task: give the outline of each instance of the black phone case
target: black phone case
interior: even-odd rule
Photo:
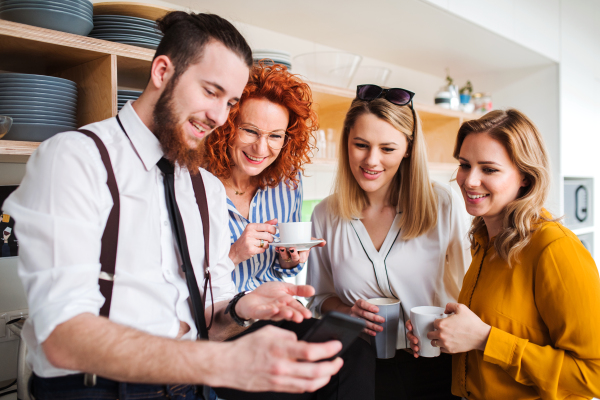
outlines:
[[[361,331],[366,327],[366,322],[361,319],[355,318],[339,312],[331,311],[322,317],[301,339],[308,342],[320,343],[332,340],[339,340],[342,344],[342,348],[337,355],[328,360],[331,360],[342,355],[344,352],[356,339]]]

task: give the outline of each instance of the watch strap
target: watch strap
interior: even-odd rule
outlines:
[[[225,310],[225,314],[229,314],[236,324],[242,327],[247,327],[251,325],[253,321],[249,319],[247,320],[240,318],[235,311],[235,307],[237,303],[242,297],[251,292],[252,291],[242,291],[234,296],[227,306]]]

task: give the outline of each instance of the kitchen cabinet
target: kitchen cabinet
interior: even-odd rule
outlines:
[[[143,89],[146,85],[154,50],[100,40],[96,39],[12,22],[0,20],[0,71],[6,71],[55,76],[65,78],[76,82],[78,87],[77,123],[81,126],[114,116],[117,112],[117,86],[138,89]],[[0,163],[25,163],[29,156],[37,147],[39,143],[0,140]]]

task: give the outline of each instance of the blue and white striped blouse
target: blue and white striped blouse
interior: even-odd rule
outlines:
[[[278,222],[301,222],[302,194],[302,181],[299,175],[300,179],[297,190],[289,189],[283,181],[275,188],[266,187],[257,191],[250,205],[249,219],[244,218],[237,210],[231,200],[227,198],[229,217],[229,225],[232,245],[241,236],[246,226],[250,223],[263,223],[277,217]],[[282,281],[284,277],[292,277],[298,274],[305,264],[300,264],[294,268],[290,269],[281,268],[274,246],[269,246],[266,251],[238,264],[232,273],[234,283],[238,292],[255,289],[263,283],[271,281]]]

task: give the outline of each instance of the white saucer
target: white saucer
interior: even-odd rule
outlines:
[[[323,240],[325,239],[318,239],[316,240],[312,240],[308,242],[298,243],[290,243],[274,242],[270,243],[270,246],[275,247],[280,247],[289,248],[293,247],[297,249],[295,250],[302,251],[307,250],[325,241]]]

